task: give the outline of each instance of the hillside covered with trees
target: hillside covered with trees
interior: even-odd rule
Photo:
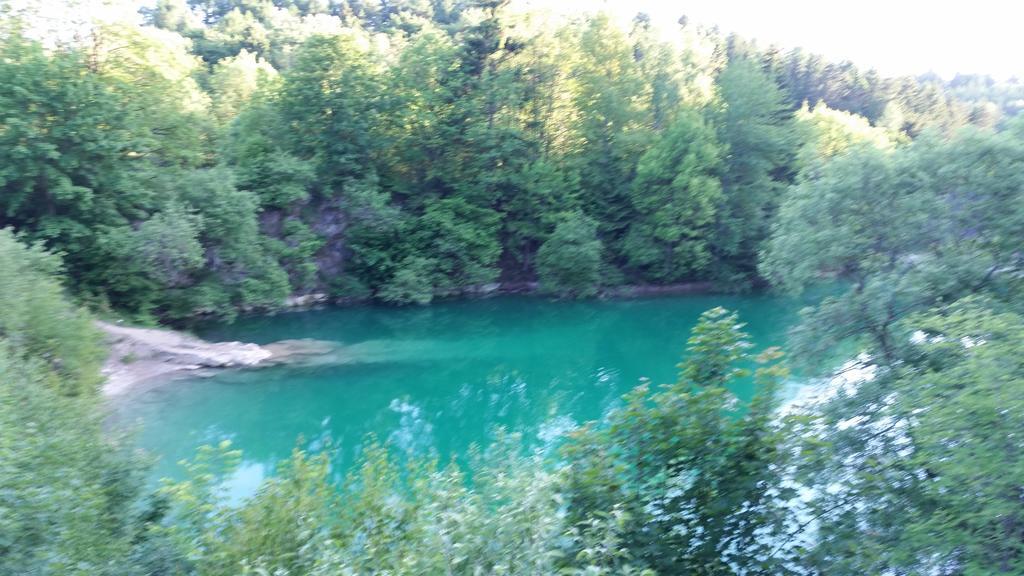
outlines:
[[[673,37],[659,35],[641,14],[625,29],[601,14],[562,21],[520,11],[500,0],[376,2],[161,0],[145,10],[143,25],[118,18],[77,29],[68,22],[45,34],[34,14],[4,14],[0,42],[0,574],[51,575],[664,574],[1024,575],[1024,133],[1019,86],[980,79],[889,78],[793,50],[756,46],[682,20]],[[147,488],[147,458],[104,422],[99,369],[104,353],[91,316],[113,310],[142,319],[174,320],[280,306],[288,295],[327,291],[334,297],[422,303],[496,282],[534,282],[554,294],[586,297],[614,285],[711,281],[731,291],[766,286],[796,294],[828,282],[830,295],[804,311],[786,350],[751,351],[740,317],[718,307],[705,313],[690,337],[677,382],[639,384],[607,418],[578,427],[553,455],[527,451],[513,430],[463,463],[399,458],[383,444],[372,444],[344,479],[330,471],[331,451],[294,453],[248,500],[228,502],[218,481],[240,458],[228,445],[201,448],[182,481]],[[789,363],[834,381],[815,402],[781,409],[778,394]],[[741,403],[728,391],[737,378],[757,379],[758,396]],[[835,374],[837,350],[845,354],[859,381]]]
[[[830,63],[800,50],[767,49],[682,20],[670,34],[656,30],[642,13],[625,27],[598,13],[569,20],[518,10],[506,1],[308,2],[160,0],[137,16],[129,10],[83,24],[40,9],[6,16],[0,62],[0,223],[63,253],[73,291],[92,305],[144,319],[179,320],[201,314],[230,315],[241,309],[273,309],[289,296],[323,292],[333,299],[424,303],[436,296],[539,283],[550,292],[587,295],[615,285],[713,281],[723,290],[742,290],[758,284],[757,261],[784,190],[815,162],[859,141],[895,146],[928,131],[945,136],[966,125],[1000,127],[1022,102],[1012,89],[962,77],[951,92],[932,79],[882,78],[846,63]],[[69,5],[69,14],[84,14],[85,5]]]

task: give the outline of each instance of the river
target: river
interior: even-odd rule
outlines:
[[[222,372],[210,377],[176,381],[126,394],[116,405],[121,420],[139,424],[138,443],[159,458],[155,474],[180,478],[179,460],[193,456],[198,445],[229,439],[244,454],[242,466],[228,483],[233,496],[247,495],[295,445],[318,450],[328,437],[337,450],[335,465],[339,473],[350,466],[369,433],[399,449],[416,454],[438,453],[443,459],[463,456],[471,444],[486,445],[497,425],[522,432],[527,443],[542,447],[581,422],[601,417],[644,377],[657,384],[674,381],[688,336],[700,313],[717,305],[738,311],[757,350],[784,343],[786,329],[796,320],[799,302],[767,295],[689,295],[629,300],[568,302],[514,296],[438,303],[427,307],[348,307],[241,318],[234,323],[201,325],[195,333],[209,340],[238,340],[264,344],[284,339],[307,338],[336,342],[339,350],[327,360],[309,365]],[[742,400],[753,395],[753,383],[744,380],[732,391]],[[782,393],[793,395],[795,383]]]

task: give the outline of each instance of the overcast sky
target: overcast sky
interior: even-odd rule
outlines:
[[[638,11],[646,11],[658,24],[671,25],[685,12],[694,22],[717,25],[723,30],[790,48],[798,46],[834,59],[849,59],[860,65],[873,67],[887,74],[918,74],[932,71],[948,77],[958,72],[985,73],[1002,78],[1013,76],[1024,77],[1024,0],[846,0],[841,2],[822,0],[527,0],[530,4],[555,8],[561,11],[607,10],[623,17],[630,17]]]
[[[786,48],[801,47],[834,60],[850,60],[862,66],[871,67],[889,75],[935,72],[948,78],[959,72],[989,74],[1002,79],[1012,76],[1024,78],[1024,0],[783,0],[513,0],[519,4],[569,13],[604,10],[628,22],[639,11],[647,12],[656,24],[670,30],[682,14],[697,22],[759,40],[762,44],[773,43]],[[13,5],[28,4],[45,7],[48,0],[0,0]],[[114,0],[135,7],[152,4],[153,0]]]

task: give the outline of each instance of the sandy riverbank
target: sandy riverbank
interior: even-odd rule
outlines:
[[[102,370],[107,379],[102,392],[108,396],[116,396],[144,383],[160,381],[200,370],[261,367],[293,362],[325,354],[335,349],[332,343],[309,340],[288,340],[262,346],[256,344],[239,342],[210,342],[176,331],[165,329],[132,327],[97,321],[97,326],[105,335],[109,348],[109,355]]]

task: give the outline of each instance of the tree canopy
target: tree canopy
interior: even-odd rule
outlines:
[[[425,301],[501,281],[521,285],[539,280],[539,252],[566,213],[577,212],[594,222],[603,250],[600,273],[588,275],[587,295],[611,285],[714,281],[727,291],[759,285],[758,256],[786,187],[822,161],[859,142],[887,148],[932,129],[945,135],[972,121],[991,129],[1014,111],[1009,101],[960,78],[962,102],[924,79],[890,79],[799,51],[783,52],[684,21],[671,35],[660,34],[644,14],[625,27],[603,13],[566,21],[532,14],[506,2],[317,2],[160,0],[133,19],[123,15],[67,24],[77,35],[51,42],[43,15],[27,10],[5,17],[0,52],[0,160],[0,222],[64,254],[71,290],[94,303],[142,319],[180,321],[195,315],[279,306],[288,295],[321,292],[342,300],[370,296],[392,302]]]

